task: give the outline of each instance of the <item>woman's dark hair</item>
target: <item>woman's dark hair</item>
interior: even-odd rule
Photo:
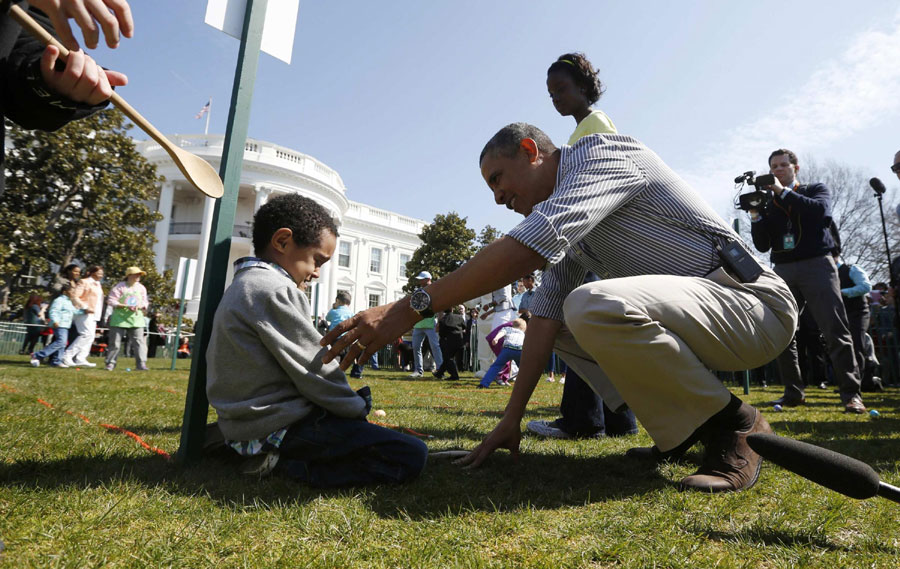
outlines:
[[[524,309],[519,311],[519,318],[523,319],[526,323],[529,321],[532,315],[532,314],[528,309]]]
[[[89,267],[84,271],[84,276],[88,277],[91,276],[98,271],[103,269],[103,267],[98,265],[93,265]]]
[[[263,254],[276,230],[283,228],[291,229],[294,242],[303,247],[319,244],[323,230],[327,230],[337,237],[338,233],[336,224],[326,209],[312,199],[296,194],[285,194],[270,200],[259,209],[254,216],[252,233],[254,250],[257,255]]]
[[[547,73],[559,72],[568,74],[574,82],[584,93],[590,105],[597,102],[605,91],[605,87],[599,79],[598,72],[582,52],[562,54],[548,69]]]
[[[24,308],[27,310],[29,308],[33,305],[40,305],[43,301],[43,296],[36,294],[30,295],[26,304]]]
[[[65,266],[59,273],[67,278],[70,278],[71,271],[76,268],[80,268],[81,267],[77,264],[73,263],[70,264]]]

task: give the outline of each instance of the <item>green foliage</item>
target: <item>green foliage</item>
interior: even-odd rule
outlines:
[[[479,234],[477,239],[479,250],[483,248],[504,235],[498,229],[490,225],[486,225]]]
[[[131,127],[119,111],[107,110],[80,121],[76,121],[55,132],[28,131],[8,122],[6,158],[6,190],[0,201],[0,301],[6,301],[11,309],[16,309],[24,294],[51,280],[55,269],[71,262],[87,265],[98,264],[105,267],[107,289],[123,278],[125,267],[136,265],[148,273],[143,279],[153,304],[163,306],[172,305],[173,287],[172,274],[160,274],[155,270],[153,224],[162,217],[148,206],[156,197],[160,180],[155,167],[139,154],[127,132]]]
[[[416,288],[415,276],[424,270],[430,272],[435,280],[455,270],[473,256],[476,250],[473,243],[476,233],[466,225],[467,218],[461,217],[455,212],[436,215],[432,223],[425,226],[419,236],[423,243],[415,252],[407,265],[408,284],[403,288],[408,293]]]

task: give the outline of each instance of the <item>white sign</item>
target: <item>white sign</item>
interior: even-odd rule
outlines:
[[[270,0],[267,5],[261,44],[261,50],[289,64],[291,60],[296,25],[299,8],[299,0]],[[205,23],[237,39],[241,38],[244,17],[248,0],[208,0]]]
[[[196,276],[197,260],[183,257],[180,257],[178,269],[175,284],[174,298],[180,300],[185,300],[190,299],[194,288],[194,281]],[[183,282],[185,275],[186,264],[187,266],[187,286],[185,287]],[[183,288],[185,292],[185,297],[183,298],[180,296]]]

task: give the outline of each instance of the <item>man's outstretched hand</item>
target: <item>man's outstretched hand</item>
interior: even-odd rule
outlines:
[[[519,448],[521,436],[520,419],[505,415],[489,435],[474,449],[466,456],[453,462],[468,468],[478,468],[497,448],[504,448],[510,451],[514,459],[518,462],[519,454]]]
[[[409,306],[408,298],[393,303],[369,309],[359,313],[349,319],[342,322],[324,336],[320,343],[323,346],[332,345],[322,359],[323,363],[329,363],[349,346],[349,351],[340,364],[341,369],[346,370],[354,361],[365,362],[381,347],[401,336],[413,326],[420,318]]]

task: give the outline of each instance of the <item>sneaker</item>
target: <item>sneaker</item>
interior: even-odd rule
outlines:
[[[33,367],[39,367],[40,365],[40,360],[34,357],[34,354],[32,354],[30,360],[30,365]]]
[[[423,377],[423,373],[421,372],[414,372],[409,375],[409,378],[419,378]]]
[[[433,372],[432,373],[433,377],[440,380],[441,379],[443,379],[443,373]]]
[[[561,378],[560,378],[558,382],[560,385],[564,385],[567,378],[563,377]]]
[[[75,361],[74,363],[76,366],[92,368],[97,366],[97,364],[90,362],[86,361]]]
[[[113,371],[115,367],[115,365],[113,364],[108,364],[105,366],[105,370],[108,371]]]
[[[70,358],[65,356],[63,356],[60,361],[60,363],[64,365],[66,367],[74,367],[75,365],[74,361]]]
[[[530,432],[544,437],[562,439],[567,439],[574,438],[570,434],[556,426],[554,421],[540,421],[534,420],[527,423],[526,429]]]
[[[50,364],[50,367],[59,368],[69,368],[70,366],[61,361],[58,363],[54,364]]]
[[[264,453],[247,458],[242,464],[240,468],[241,475],[264,477],[272,473],[279,459],[279,452]]]
[[[555,378],[553,377],[548,376],[546,380],[548,382],[555,382]]]
[[[859,395],[855,395],[844,404],[844,412],[858,414],[866,414],[866,408],[860,396]]]

